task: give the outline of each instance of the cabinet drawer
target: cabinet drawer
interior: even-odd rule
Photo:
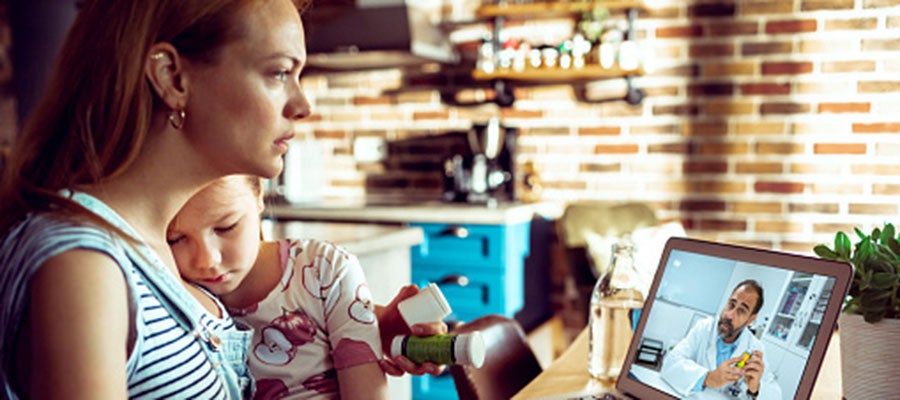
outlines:
[[[504,242],[507,226],[493,225],[424,224],[416,223],[411,225],[421,227],[424,232],[424,242],[412,248],[412,265],[419,265],[425,263],[439,263],[447,265],[464,265],[472,267],[497,268],[504,268]]]
[[[522,280],[520,274],[516,274],[511,271],[483,270],[474,271],[470,269],[431,265],[427,266],[417,266],[412,273],[413,282],[421,288],[431,282],[438,284],[448,301],[453,311],[447,320],[469,321],[487,314],[499,314],[510,316],[522,306]]]

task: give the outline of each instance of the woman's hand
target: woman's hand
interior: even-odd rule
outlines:
[[[441,321],[429,323],[416,324],[409,328],[400,314],[397,306],[401,301],[418,293],[419,289],[414,285],[408,285],[403,287],[387,306],[375,306],[375,313],[378,320],[384,356],[380,362],[381,368],[388,374],[392,376],[401,376],[407,373],[415,375],[422,375],[426,374],[437,375],[444,370],[443,366],[431,363],[415,364],[404,356],[390,357],[391,342],[396,335],[428,336],[447,332],[447,325]]]

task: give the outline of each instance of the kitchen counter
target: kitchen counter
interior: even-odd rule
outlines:
[[[500,202],[494,205],[459,203],[448,203],[437,201],[382,203],[349,202],[345,201],[325,201],[314,204],[279,204],[267,206],[267,214],[279,220],[336,221],[378,222],[403,224],[411,221],[427,223],[484,224],[512,224],[530,221],[536,214],[552,219],[562,214],[562,205],[554,203],[539,203],[529,204],[514,202]]]

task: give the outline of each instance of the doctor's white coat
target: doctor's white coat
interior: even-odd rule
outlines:
[[[705,373],[714,369],[718,366],[716,362],[717,351],[716,340],[718,333],[716,327],[715,318],[708,318],[698,322],[680,342],[670,351],[666,354],[661,371],[661,376],[680,396],[688,396],[697,382]],[[774,380],[774,376],[769,370],[768,358],[763,343],[753,335],[745,328],[737,340],[737,345],[731,357],[735,357],[745,351],[750,352],[757,349],[763,353],[764,372],[761,381],[757,400],[782,400],[780,385]],[[746,393],[747,388],[745,382],[741,380],[741,390],[737,398],[750,398]],[[707,388],[703,391],[715,390],[730,398],[735,398],[728,394],[726,388],[730,385],[726,385],[719,389]]]

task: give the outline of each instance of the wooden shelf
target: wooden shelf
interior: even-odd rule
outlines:
[[[507,17],[519,17],[563,15],[579,14],[591,10],[596,7],[604,7],[611,11],[634,9],[648,10],[646,2],[642,0],[616,0],[594,1],[560,1],[514,4],[482,5],[476,11],[476,16],[480,18]]]
[[[472,79],[480,81],[502,79],[511,81],[526,82],[565,83],[571,83],[575,81],[584,81],[617,78],[634,75],[643,75],[643,69],[629,70],[623,70],[617,67],[607,69],[597,65],[590,65],[580,68],[563,69],[561,68],[530,68],[522,71],[506,70],[501,70],[489,73],[479,70],[472,71]]]

